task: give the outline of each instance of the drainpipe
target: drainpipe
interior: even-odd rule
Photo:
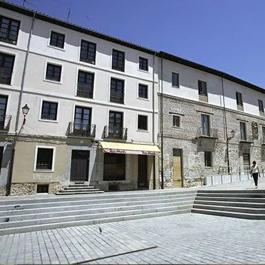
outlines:
[[[161,92],[160,109],[160,126],[161,144],[161,189],[164,189],[164,157],[163,142],[164,138],[163,140],[163,59],[161,56],[161,72],[160,76],[161,84]]]
[[[230,173],[230,167],[229,150],[229,142],[228,133],[227,122],[226,111],[225,100],[224,89],[224,85],[223,76],[222,79],[222,92],[223,104],[224,120],[224,132],[226,144],[226,148],[227,164],[227,171],[229,175]]]
[[[25,79],[27,64],[29,53],[29,49],[31,41],[32,33],[35,20],[35,13],[34,11],[32,18],[30,31],[28,40],[27,47],[23,69],[22,77],[21,86],[19,97],[18,106],[16,115],[15,132],[14,139],[12,145],[12,150],[10,162],[7,184],[7,190],[6,195],[10,195],[11,191],[12,180],[13,174],[14,161],[16,144],[17,140],[18,137],[24,124],[22,124],[22,126],[18,132],[18,130],[19,118],[21,110],[22,99],[24,88]]]
[[[153,55],[153,66],[152,77],[152,141],[154,145],[155,143],[155,68],[154,70],[155,66],[156,53],[154,54]],[[154,154],[153,159],[153,189],[156,189],[156,157]]]

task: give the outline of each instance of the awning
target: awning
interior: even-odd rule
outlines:
[[[108,142],[100,142],[101,147],[105,153],[110,153],[129,154],[149,155],[155,155],[161,152],[158,146],[154,145],[138,144],[128,143]]]

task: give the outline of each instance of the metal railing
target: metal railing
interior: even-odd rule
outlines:
[[[202,128],[204,127],[199,127],[197,130],[196,138],[203,137],[216,138],[217,140],[218,136],[218,130],[216,129],[211,129],[213,128],[208,129]]]
[[[9,131],[11,120],[12,116],[10,115],[3,115],[1,116],[0,114],[0,131],[5,131],[5,132]]]
[[[68,128],[68,136],[79,136],[93,138],[95,137],[96,129],[96,125],[92,124],[92,125],[90,124],[74,122],[70,122]]]
[[[114,139],[127,140],[127,128],[115,127],[114,125],[113,127],[105,126],[104,129],[104,138],[110,139]]]
[[[253,136],[251,135],[247,135],[245,136],[238,136],[240,137],[239,140],[241,142],[252,143],[253,141]]]

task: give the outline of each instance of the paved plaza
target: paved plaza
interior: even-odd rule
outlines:
[[[0,264],[6,264],[73,264],[77,263],[96,264],[184,264],[194,263],[215,264],[225,263],[260,264],[265,263],[265,222],[196,214],[182,214],[171,216],[104,224],[100,225],[102,233],[100,233],[98,225],[84,226],[8,235],[0,237]]]

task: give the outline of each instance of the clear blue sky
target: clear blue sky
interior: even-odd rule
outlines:
[[[152,49],[165,51],[228,73],[265,88],[265,0],[26,0],[25,7],[38,10],[55,17],[66,20],[69,8],[71,9],[70,22],[147,47]],[[8,0],[13,3],[22,4],[24,0]]]

